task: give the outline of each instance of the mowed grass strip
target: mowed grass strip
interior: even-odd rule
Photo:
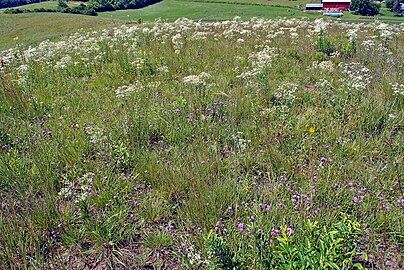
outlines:
[[[248,19],[254,17],[268,18],[285,17],[300,17],[304,16],[311,17],[318,17],[318,14],[307,14],[297,10],[296,8],[289,8],[272,6],[236,4],[232,3],[220,3],[197,1],[187,1],[165,0],[161,2],[141,9],[133,10],[122,10],[111,12],[103,12],[98,15],[102,17],[117,19],[134,20],[141,19],[147,21],[152,21],[160,18],[166,20],[175,20],[182,17],[193,19],[199,19],[208,21],[217,20],[225,20],[234,18],[235,16],[239,16],[243,19]]]
[[[135,21],[141,20],[148,21],[153,21],[157,19],[172,21],[182,17],[198,20],[212,21],[217,20],[227,20],[238,16],[245,20],[255,17],[269,19],[273,19],[281,17],[290,18],[300,18],[305,17],[311,19],[325,18],[320,12],[308,13],[297,6],[302,5],[310,1],[282,1],[280,0],[267,2],[259,0],[237,0],[233,1],[229,0],[207,0],[209,1],[198,0],[194,1],[190,0],[163,0],[163,1],[147,7],[140,9],[119,10],[111,12],[101,12],[98,16],[113,19],[117,19]],[[340,20],[353,22],[357,21],[370,22],[377,20],[382,20],[387,22],[396,23],[404,22],[404,17],[394,17],[392,13],[383,7],[380,15],[372,17],[367,17],[355,15],[345,11],[343,18],[333,20]]]

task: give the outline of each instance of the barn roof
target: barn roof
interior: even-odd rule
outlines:
[[[319,3],[310,3],[306,4],[306,7],[309,8],[314,8],[318,7],[319,8],[323,7],[323,4]]]
[[[349,3],[352,1],[350,0],[322,0],[322,3]]]

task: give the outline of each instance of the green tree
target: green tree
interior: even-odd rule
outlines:
[[[371,0],[352,0],[350,9],[355,13],[358,14],[365,16],[373,16],[379,14],[380,9],[380,5],[378,4],[377,4]]]
[[[385,2],[386,8],[387,8],[392,11],[393,11],[393,7],[395,3],[397,0],[386,0]]]
[[[62,9],[60,10],[68,8],[68,6],[65,0],[58,0],[58,4],[57,5],[58,9]]]

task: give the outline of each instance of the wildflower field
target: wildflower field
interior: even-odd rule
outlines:
[[[404,211],[403,179],[404,24],[350,23],[324,20],[288,19],[242,21],[235,19],[218,22],[200,22],[184,19],[168,22],[133,24],[89,32],[82,32],[54,41],[45,41],[34,47],[17,46],[0,52],[0,269],[366,269],[403,269],[402,251]]]

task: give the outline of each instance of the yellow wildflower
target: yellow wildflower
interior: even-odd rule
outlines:
[[[315,132],[315,128],[313,127],[311,127],[308,129],[309,133],[313,134]]]

